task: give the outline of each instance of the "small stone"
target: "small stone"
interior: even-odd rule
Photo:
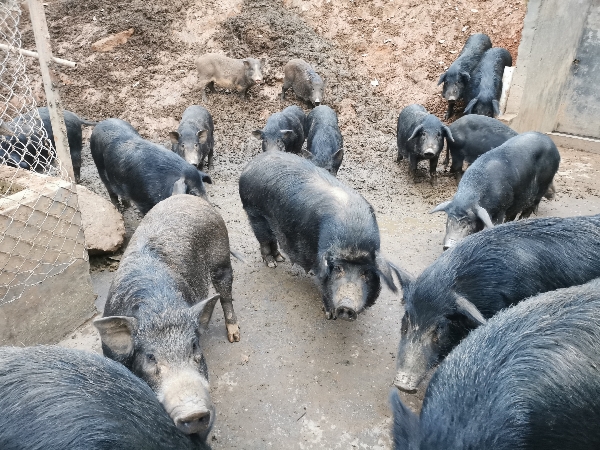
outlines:
[[[119,45],[126,43],[128,39],[132,36],[134,32],[134,28],[130,28],[130,29],[108,36],[93,43],[91,47],[93,51],[102,52],[107,52],[112,50]]]
[[[440,45],[441,44],[445,43],[445,40],[439,40]]]
[[[468,26],[465,26],[462,28],[462,32],[465,32],[468,28]]]
[[[86,244],[86,247],[91,255],[116,252],[124,242],[125,228],[123,218],[113,204],[96,194],[81,185],[77,185],[78,200]]]
[[[372,80],[371,83],[371,85],[375,87],[379,85],[379,84],[378,80]]]
[[[479,11],[476,9],[471,9],[471,12],[476,13]]]

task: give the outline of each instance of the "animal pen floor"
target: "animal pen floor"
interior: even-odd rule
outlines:
[[[438,77],[456,56],[467,36],[474,32],[488,32],[494,45],[509,48],[515,62],[526,1],[484,0],[354,0],[221,0],[113,0],[50,0],[46,9],[56,56],[78,61],[77,69],[62,69],[58,76],[64,107],[92,121],[116,116],[132,123],[145,138],[168,145],[168,132],[176,128],[185,106],[202,103],[193,63],[194,56],[211,51],[226,51],[232,57],[266,57],[265,82],[245,103],[222,91],[210,96],[206,105],[215,119],[215,164],[208,196],[227,222],[232,247],[245,255],[246,264],[234,260],[234,299],[241,330],[241,343],[227,343],[222,313],[218,308],[203,343],[218,415],[210,442],[214,449],[325,449],[342,448],[389,449],[391,418],[387,398],[395,372],[395,356],[402,312],[400,297],[384,289],[375,306],[361,315],[356,322],[326,321],[321,308],[320,293],[309,275],[287,262],[274,269],[265,268],[239,200],[237,182],[244,165],[261,150],[250,131],[263,126],[268,115],[296,101],[292,95],[283,103],[278,100],[284,62],[298,56],[313,64],[327,82],[325,102],[338,112],[346,151],[339,178],[355,188],[373,204],[381,230],[383,251],[390,260],[416,275],[440,255],[445,223],[444,214],[428,215],[430,208],[454,195],[456,182],[444,175],[435,188],[426,181],[414,184],[408,180],[406,163],[395,163],[395,127],[399,110],[411,103],[420,103],[442,118],[445,107],[436,84]],[[556,201],[543,201],[537,216],[591,214],[600,212],[600,155],[561,149],[562,161],[556,181]],[[92,273],[100,309],[120,257],[92,257]],[[134,27],[134,35],[124,44],[107,53],[92,53],[90,45],[104,36]],[[81,184],[108,198],[89,153],[89,145],[85,147]],[[62,344],[100,352],[99,338],[89,323]],[[124,212],[128,238],[141,219],[132,208]],[[44,102],[37,66],[29,70],[39,102]],[[419,408],[423,394],[402,396],[415,410]],[[25,23],[24,48],[33,48],[33,38]]]

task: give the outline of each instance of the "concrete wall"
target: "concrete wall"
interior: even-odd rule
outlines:
[[[599,0],[529,0],[515,71],[508,98],[506,110],[501,118],[518,132],[534,130],[551,134],[555,132],[559,113],[565,98],[565,93],[572,73],[572,69],[590,10],[599,6]],[[593,139],[586,139],[583,145],[589,150],[600,150],[600,141],[596,144]],[[571,147],[579,148],[578,139],[562,136],[561,144],[569,143]]]
[[[0,345],[26,345],[55,343],[82,324],[95,313],[95,295],[92,289],[82,224],[74,185],[63,180],[5,166],[0,166],[0,184],[11,187],[12,195],[6,195],[0,198]]]

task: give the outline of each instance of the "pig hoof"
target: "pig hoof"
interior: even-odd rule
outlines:
[[[431,180],[431,184],[432,186],[436,186],[438,185],[438,181],[437,177],[432,177]]]
[[[266,255],[268,256],[263,256],[263,259],[266,263],[267,267],[273,268],[277,267],[277,265],[275,259],[270,255]]]
[[[326,320],[332,320],[333,318],[333,316],[331,312],[329,311],[325,311],[325,314]]]
[[[231,343],[240,341],[240,336],[239,327],[237,323],[235,324],[226,324],[227,332],[228,339]]]
[[[275,256],[275,261],[280,262],[284,262],[285,260],[285,258],[278,252]]]

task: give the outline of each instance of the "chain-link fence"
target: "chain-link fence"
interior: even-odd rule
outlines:
[[[18,0],[0,0],[0,306],[18,299],[27,288],[63,271],[78,259],[87,259],[81,217],[78,207],[76,186],[69,177],[66,169],[57,158],[53,143],[50,139],[51,127],[47,112],[41,116],[35,102],[31,83],[26,72],[26,63],[37,64],[35,59],[26,60],[20,53],[21,43],[20,20],[22,11]]]

